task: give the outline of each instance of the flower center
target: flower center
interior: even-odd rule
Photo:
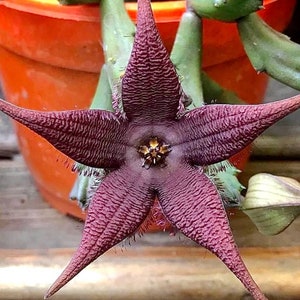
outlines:
[[[141,155],[143,159],[143,164],[142,166],[148,169],[152,166],[161,165],[161,166],[165,166],[165,159],[168,154],[171,150],[171,149],[170,145],[165,144],[161,141],[159,141],[157,137],[151,137],[148,142],[139,146],[138,151]]]

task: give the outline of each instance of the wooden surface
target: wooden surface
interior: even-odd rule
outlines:
[[[212,255],[200,248],[188,247],[150,247],[134,246],[123,251],[119,249],[110,251],[87,268],[52,299],[63,300],[79,299],[98,300],[186,300],[199,299],[208,300],[246,300],[250,299],[239,281]],[[30,251],[20,250],[1,251],[0,270],[0,299],[18,299],[29,300],[42,299],[42,295],[57,276],[72,254],[72,250],[59,249],[59,250]],[[299,265],[300,257],[299,248],[288,248],[277,249],[267,248],[242,249],[241,253],[253,276],[270,300],[299,300],[300,290],[300,269]]]
[[[12,126],[10,125],[9,118],[1,112],[0,115],[0,158],[10,158],[14,155],[18,153],[18,148],[16,138],[13,132]],[[1,96],[1,89],[0,91],[0,98]]]
[[[86,269],[52,299],[100,299],[124,300],[128,299],[187,300],[191,299],[246,300],[250,299],[241,284],[226,268],[221,262],[207,251],[197,246],[179,234],[174,237],[165,232],[147,234],[132,241],[130,247],[126,242],[110,251]],[[29,300],[42,299],[44,293],[66,265],[79,242],[83,224],[77,220],[62,215],[51,208],[41,198],[20,155],[15,155],[15,142],[10,132],[11,139],[2,137],[2,141],[12,143],[5,150],[5,159],[0,159],[0,300],[11,300],[24,299]],[[266,237],[259,234],[254,226],[244,214],[232,210],[229,214],[234,235],[246,263],[257,282],[266,293],[270,299],[287,300],[300,300],[300,219],[298,218],[288,229],[278,236]],[[252,158],[241,178],[242,184],[247,185],[248,179],[256,173],[263,172],[292,177],[300,181],[300,152],[298,152],[300,131],[299,111],[271,129],[262,137],[255,142]]]
[[[120,300],[139,299],[175,300],[196,299],[227,300],[250,299],[241,284],[226,268],[221,262],[207,251],[195,245],[180,235],[173,237],[166,233],[152,233],[136,239],[130,246],[126,243],[116,247],[99,259],[84,271],[52,299],[104,299]],[[11,160],[0,160],[0,300],[29,299],[27,300],[41,299],[44,293],[69,260],[79,242],[83,223],[62,215],[51,208],[39,196],[21,156],[16,156]],[[279,236],[267,237],[260,235],[245,215],[232,211],[230,215],[234,236],[240,247],[242,255],[253,276],[270,299],[287,300],[300,299],[300,240],[299,236],[300,218]],[[249,164],[241,179],[245,183],[252,174],[262,171],[291,176],[300,180],[300,160],[253,160]]]

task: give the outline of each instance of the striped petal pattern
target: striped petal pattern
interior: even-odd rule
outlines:
[[[137,30],[132,52],[125,74],[122,80],[122,99],[123,105],[126,115],[129,120],[139,120],[144,124],[152,124],[159,121],[175,119],[179,105],[181,94],[181,90],[180,83],[173,65],[171,62],[167,51],[163,45],[155,24],[149,0],[139,0]]]
[[[118,118],[111,112],[99,110],[80,110],[53,112],[44,112],[36,111],[20,108],[0,99],[0,110],[4,112],[15,120],[26,126],[30,129],[44,138],[60,151],[76,161],[88,166],[100,168],[114,168],[118,167],[123,163],[126,146],[126,136],[127,122]]]
[[[112,172],[104,180],[95,194],[90,204],[81,243],[69,264],[51,287],[46,294],[45,299],[50,297],[55,293],[75,276],[84,268],[106,251],[127,237],[134,233],[147,216],[154,201],[154,195],[147,183],[143,179],[140,173],[134,171],[128,167],[124,166],[118,170]]]
[[[266,299],[250,275],[240,256],[232,234],[226,213],[219,193],[200,167],[223,161],[241,150],[255,139],[262,132],[277,121],[300,107],[300,95],[292,98],[264,105],[206,105],[188,112],[180,118],[182,105],[181,100],[182,92],[177,74],[157,31],[149,0],[138,0],[138,16],[137,31],[131,56],[122,81],[121,98],[125,116],[102,110],[85,110],[50,112],[34,111],[17,107],[0,99],[0,110],[43,137],[59,150],[77,162],[95,168],[103,168],[109,173],[101,183],[91,200],[80,246],[63,272],[47,292],[45,298],[49,298],[88,265],[109,249],[135,232],[147,216],[157,195],[164,214],[174,226],[184,234],[219,257],[244,285],[256,300]],[[138,150],[154,138],[167,142],[167,153],[161,153],[153,145],[141,156]],[[166,155],[165,165],[142,168],[143,160],[151,156]]]
[[[182,144],[183,151],[185,158],[189,163],[199,165],[207,165],[216,163],[226,159],[239,152],[249,144],[265,130],[276,122],[292,112],[300,108],[300,95],[291,98],[266,104],[258,105],[206,105],[191,111],[185,115],[179,120],[178,125],[180,133],[179,144]]]
[[[175,172],[169,176],[163,184],[158,189],[158,197],[163,211],[170,222],[179,230],[188,237],[209,250],[221,259],[228,268],[234,273],[257,300],[264,300],[266,299],[250,275],[240,256],[232,234],[227,216],[220,196],[215,187],[205,174],[198,169],[187,165],[182,165],[179,172]]]

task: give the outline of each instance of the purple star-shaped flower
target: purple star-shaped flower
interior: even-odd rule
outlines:
[[[202,167],[222,161],[237,153],[254,140],[259,134],[278,120],[300,107],[300,96],[273,103],[261,105],[206,105],[182,114],[183,93],[177,74],[161,41],[153,17],[149,0],[139,0],[137,31],[130,60],[122,81],[122,101],[124,115],[101,110],[80,110],[57,112],[40,112],[19,108],[0,100],[0,109],[16,120],[25,125],[46,139],[59,150],[78,162],[88,166],[110,170],[94,195],[89,206],[81,243],[69,264],[46,294],[45,298],[50,297],[75,276],[85,267],[109,249],[127,237],[133,234],[146,218],[157,197],[162,211],[171,224],[185,235],[218,256],[246,287],[255,299],[266,299],[250,275],[240,256],[231,231],[226,213],[220,196],[215,186],[204,173]]]

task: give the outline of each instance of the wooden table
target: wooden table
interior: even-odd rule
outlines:
[[[194,245],[182,237],[171,237],[166,233],[147,234],[131,244],[115,247],[85,270],[53,299],[185,299],[247,299],[245,291],[240,283],[224,266],[219,260],[203,249]],[[15,156],[13,160],[0,160],[0,296],[0,300],[17,299],[42,299],[42,295],[67,263],[79,242],[83,223],[62,215],[51,208],[40,197],[20,156]],[[232,228],[243,257],[255,279],[271,299],[300,299],[300,241],[299,236],[300,218],[282,234],[272,237],[265,237],[259,234],[249,220],[240,213],[235,213],[231,218]],[[283,175],[291,175],[300,180],[300,161],[255,160],[250,162],[241,180],[245,181],[253,174],[261,170]]]

